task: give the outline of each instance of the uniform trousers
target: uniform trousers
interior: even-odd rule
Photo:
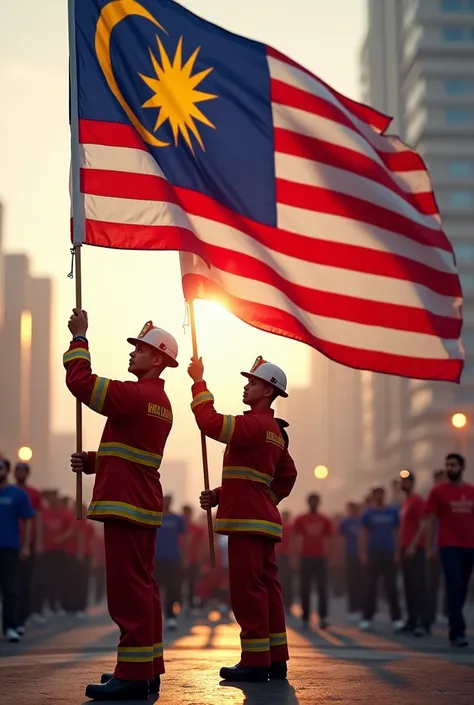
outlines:
[[[275,555],[275,544],[270,538],[249,534],[230,534],[228,545],[230,592],[232,610],[241,630],[241,665],[249,667],[269,667],[271,663],[287,661],[289,657],[286,634],[285,617],[282,592],[278,579],[278,572]]]
[[[157,675],[164,673],[162,634],[162,612],[160,592],[154,574],[154,557],[156,529],[141,526],[123,520],[107,519],[104,523],[104,531],[107,599],[110,616],[120,629],[120,639],[117,652],[117,663],[114,674],[118,679],[142,681],[151,680]]]

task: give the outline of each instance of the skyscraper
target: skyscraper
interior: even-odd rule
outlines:
[[[417,150],[428,165],[446,233],[453,244],[461,276],[464,295],[464,325],[463,340],[466,351],[466,363],[461,386],[400,379],[365,373],[361,376],[365,419],[364,452],[375,472],[395,473],[402,465],[409,465],[427,479],[429,471],[441,464],[446,451],[469,449],[470,431],[474,424],[474,242],[474,74],[474,0],[368,0],[369,27],[361,58],[363,99],[378,109],[395,117],[392,127],[409,145]],[[462,412],[469,418],[465,431],[455,431],[449,422],[454,412]],[[369,417],[373,420],[372,430],[367,426]]]
[[[36,469],[35,474],[49,482],[52,476],[51,463],[50,431],[51,427],[51,346],[52,330],[52,283],[50,279],[44,278],[33,278],[30,282],[30,306],[32,323],[30,397],[29,411],[30,415],[29,430],[30,445],[34,452],[34,465]]]
[[[0,449],[14,464],[19,458],[20,448],[31,449],[35,480],[39,484],[45,484],[49,481],[50,463],[51,379],[50,369],[51,351],[51,280],[31,277],[28,257],[23,254],[2,254],[2,212],[0,203],[0,348],[2,363],[0,367],[0,386],[2,403],[0,407]],[[21,459],[29,460],[29,450]]]
[[[31,359],[31,331],[32,321],[29,306],[29,264],[26,255],[5,255],[5,313],[2,334],[2,363],[0,367],[2,396],[0,428],[2,436],[1,441],[2,450],[14,463],[18,458],[17,453],[21,446],[30,446],[29,439]]]

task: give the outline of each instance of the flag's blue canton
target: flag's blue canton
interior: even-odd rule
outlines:
[[[143,126],[159,140],[171,143],[166,148],[147,146],[172,185],[193,189],[209,196],[244,216],[269,225],[276,225],[275,177],[273,131],[269,74],[264,45],[238,37],[198,18],[170,0],[139,0],[139,4],[148,11],[167,32],[162,31],[146,18],[128,15],[111,32],[110,54],[114,77],[124,98]],[[141,107],[154,93],[139,74],[156,78],[149,51],[162,63],[157,42],[157,34],[172,63],[180,38],[183,38],[183,64],[200,47],[192,75],[213,67],[211,71],[195,89],[218,97],[195,104],[215,128],[195,120],[205,151],[190,132],[194,155],[180,132],[176,148],[169,120],[153,132],[160,108]],[[77,0],[76,7],[77,46],[80,119],[132,124],[124,110],[110,90],[96,56],[95,47],[96,26],[101,12],[108,3],[104,0]],[[134,0],[121,0],[124,9],[136,7]]]

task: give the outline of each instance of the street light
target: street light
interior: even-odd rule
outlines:
[[[32,459],[33,453],[31,448],[24,446],[19,449],[18,454],[18,458],[23,462],[28,462]]]
[[[322,465],[318,465],[314,470],[314,475],[316,479],[321,479],[319,480],[326,479],[328,476],[328,471],[327,467]]]
[[[465,427],[466,426],[468,421],[466,415],[462,413],[456,413],[452,416],[451,420],[452,426],[457,429],[461,429]]]
[[[467,433],[468,421],[468,417],[463,413],[458,412],[453,414],[451,418],[451,423],[453,427],[458,431],[460,435],[460,439],[461,451],[464,456],[466,456],[468,451],[468,440]]]

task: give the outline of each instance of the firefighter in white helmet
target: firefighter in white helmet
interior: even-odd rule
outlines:
[[[121,630],[114,674],[103,674],[101,683],[87,686],[86,695],[95,700],[143,700],[158,692],[163,671],[162,614],[159,590],[154,577],[154,554],[156,530],[162,523],[163,499],[159,469],[173,419],[171,406],[161,376],[166,367],[177,367],[177,344],[172,335],[148,322],[137,337],[127,339],[133,347],[128,369],[138,381],[115,381],[93,375],[86,333],[88,325],[87,314],[75,308],[68,324],[74,339],[64,357],[67,386],[76,398],[107,419],[98,452],[74,453],[71,460],[72,470],[96,475],[92,499],[87,518],[103,522],[107,580],[107,598],[110,615]]]
[[[282,524],[277,504],[290,493],[296,479],[296,469],[288,451],[288,437],[284,429],[287,423],[276,419],[271,405],[278,396],[286,397],[287,376],[279,367],[258,357],[250,371],[241,373],[248,381],[244,388],[243,401],[251,409],[244,414],[236,416],[218,414],[214,407],[214,398],[203,379],[203,361],[193,358],[188,371],[194,382],[192,408],[199,428],[208,436],[226,444],[221,487],[201,493],[200,503],[204,510],[217,505],[216,532],[229,536],[229,578],[232,610],[241,628],[241,660],[235,667],[223,667],[220,672],[221,678],[231,681],[262,681],[286,678],[288,654],[284,608],[275,559],[275,543],[282,540]]]

